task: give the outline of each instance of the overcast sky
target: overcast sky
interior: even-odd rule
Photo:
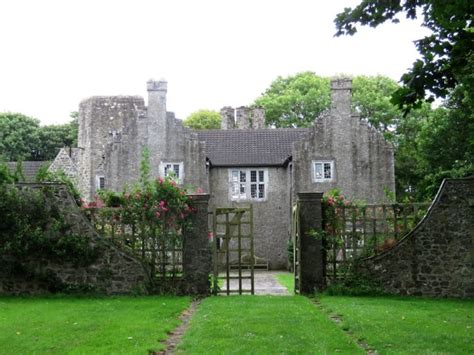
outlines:
[[[342,73],[371,75],[382,74],[397,80],[419,55],[412,42],[427,33],[417,22],[405,21],[398,25],[386,24],[376,29],[365,28],[355,35],[335,38],[334,16],[346,7],[357,5],[358,0],[166,0],[131,0],[127,1],[83,0],[0,0],[0,111],[18,112],[40,119],[43,124],[68,122],[70,111],[77,111],[80,100],[93,95],[139,95],[146,98],[146,81],[151,78],[168,80],[168,111],[174,111],[179,118],[185,118],[192,112],[202,108],[219,110],[223,106],[240,106],[249,104],[263,92],[275,78],[309,70],[326,77]]]

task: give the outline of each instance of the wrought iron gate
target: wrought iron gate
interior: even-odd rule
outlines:
[[[214,261],[213,284],[213,293],[216,294],[220,293],[229,295],[234,292],[240,294],[247,293],[254,294],[254,266],[255,262],[253,238],[253,215],[252,204],[248,207],[240,208],[216,208],[213,213],[213,247]]]

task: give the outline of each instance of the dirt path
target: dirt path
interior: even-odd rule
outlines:
[[[187,329],[190,321],[198,306],[201,300],[194,300],[188,308],[182,313],[179,318],[181,320],[181,324],[170,333],[168,337],[164,342],[166,349],[158,352],[150,352],[150,355],[168,355],[173,354],[177,346],[180,342],[182,337]]]

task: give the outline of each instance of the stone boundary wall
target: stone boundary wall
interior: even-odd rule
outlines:
[[[138,259],[105,240],[98,234],[77,205],[65,186],[58,184],[47,184],[54,188],[54,195],[66,222],[72,226],[72,232],[77,234],[91,237],[92,246],[100,246],[103,250],[100,257],[89,266],[78,266],[71,263],[55,263],[48,260],[31,260],[28,265],[35,269],[35,274],[53,277],[60,283],[74,287],[82,288],[90,286],[94,291],[104,294],[117,294],[146,293],[149,280],[145,267]],[[2,274],[0,269],[0,294],[38,294],[52,291],[50,282],[38,277],[30,277],[14,278]],[[39,188],[42,184],[20,184],[19,187]]]
[[[447,179],[443,181],[437,195],[423,220],[392,249],[380,255],[363,260],[358,267],[359,272],[381,283],[386,291],[393,294],[438,297],[474,298],[474,177],[460,179]]]

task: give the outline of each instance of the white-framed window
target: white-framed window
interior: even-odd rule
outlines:
[[[102,175],[97,175],[96,178],[96,191],[105,189],[105,177]]]
[[[234,201],[243,200],[250,200],[259,201],[266,200],[268,187],[268,173],[267,169],[239,169],[229,169],[229,175],[230,189],[229,193],[230,199]]]
[[[334,180],[335,176],[335,169],[334,167],[335,165],[333,160],[322,160],[320,161],[314,161],[312,162],[313,180],[315,182],[323,182],[330,181]]]
[[[184,166],[183,162],[161,162],[160,165],[160,176],[164,178],[165,177],[169,176],[173,178],[177,183],[181,183],[183,182],[184,174]]]

